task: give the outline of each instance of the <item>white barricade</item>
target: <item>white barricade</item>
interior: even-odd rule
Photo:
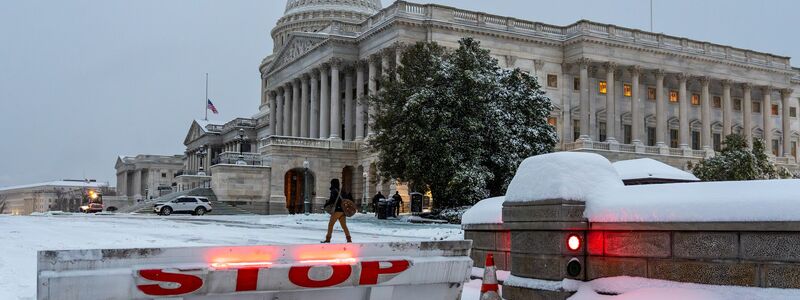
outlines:
[[[137,299],[168,298],[196,299],[266,299],[297,300],[368,299],[376,300],[391,299],[459,299],[463,283],[469,280],[472,261],[469,256],[472,241],[444,241],[440,242],[415,242],[270,246],[237,246],[124,249],[45,251],[38,252],[38,300]]]

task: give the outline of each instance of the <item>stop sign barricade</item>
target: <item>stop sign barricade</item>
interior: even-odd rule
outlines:
[[[180,297],[186,299],[321,299],[427,299],[457,299],[464,283],[469,279],[472,262],[469,256],[472,241],[442,241],[438,242],[417,242],[268,246],[238,246],[44,251],[38,252],[38,285],[37,298],[50,300],[105,299],[143,299]]]

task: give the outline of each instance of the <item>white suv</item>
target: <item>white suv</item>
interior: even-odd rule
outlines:
[[[182,196],[175,199],[168,201],[154,204],[153,209],[154,212],[160,215],[169,215],[173,213],[191,213],[195,215],[202,215],[212,211],[212,207],[211,207],[208,199],[204,197],[190,196]]]

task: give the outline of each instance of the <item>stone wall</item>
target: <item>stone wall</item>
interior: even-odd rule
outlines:
[[[706,222],[678,223],[590,223],[582,217],[584,208],[583,201],[548,200],[523,203],[505,203],[503,210],[504,227],[511,232],[510,264],[512,275],[525,278],[559,281],[565,278],[587,281],[602,277],[629,276],[706,284],[782,288],[800,288],[800,222]],[[504,298],[509,299],[566,299],[571,293],[557,291],[546,291],[504,286]],[[567,275],[567,262],[575,258],[582,264],[581,272],[576,276]],[[580,237],[581,245],[577,251],[569,250],[567,240],[572,234]],[[471,235],[476,241],[476,247],[482,244],[480,235]]]
[[[498,270],[510,270],[511,260],[511,235],[509,230],[504,228],[502,224],[476,224],[474,225],[463,225],[464,235],[464,240],[473,240],[471,255],[475,267],[484,267],[487,253],[493,254],[495,263]]]
[[[271,168],[263,166],[237,165],[218,164],[211,167],[212,178],[211,182],[211,186],[216,196],[218,201],[225,202],[254,213],[263,214],[270,214],[269,205],[270,180]]]

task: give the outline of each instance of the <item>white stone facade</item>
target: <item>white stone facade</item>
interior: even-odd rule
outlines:
[[[378,91],[377,78],[393,71],[399,62],[403,46],[422,41],[434,41],[448,48],[456,48],[460,39],[470,36],[480,41],[504,67],[521,69],[535,75],[555,106],[550,122],[557,128],[560,150],[598,152],[613,160],[651,157],[683,169],[688,162],[712,155],[727,134],[740,133],[750,138],[763,138],[777,163],[796,169],[796,154],[800,131],[797,113],[800,94],[800,69],[793,68],[788,57],[582,20],[568,26],[558,26],[431,4],[423,5],[400,1],[380,10],[380,1],[291,1],[287,5],[287,14],[272,31],[276,49],[261,64],[262,94],[257,130],[258,152],[271,170],[269,198],[271,213],[287,212],[277,208],[286,205],[291,171],[307,169],[314,174],[314,203],[324,201],[330,178],[346,178],[346,188],[359,200],[380,190],[389,194],[403,185],[380,182],[374,154],[364,150],[363,143],[370,137],[370,108],[361,99]]]
[[[117,174],[117,192],[119,196],[125,197],[129,200],[139,200],[156,198],[162,195],[172,193],[175,189],[173,186],[175,179],[183,169],[184,159],[184,155],[175,155],[171,156],[161,155],[139,155],[135,156],[122,156],[118,157],[115,167]]]

